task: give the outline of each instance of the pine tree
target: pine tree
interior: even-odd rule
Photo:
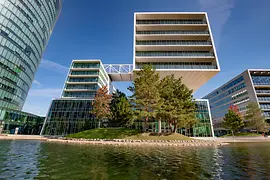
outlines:
[[[110,104],[111,115],[110,120],[111,125],[116,127],[121,126],[127,126],[132,124],[133,122],[133,114],[132,107],[129,101],[124,93],[118,90],[112,95],[112,100]]]
[[[177,79],[174,78],[174,75],[170,75],[172,76],[167,76],[161,80],[159,88],[160,98],[161,98],[160,103],[160,107],[158,112],[158,116],[161,118],[166,119],[172,126],[173,124],[173,130],[171,125],[171,128],[172,132],[176,133],[176,132],[179,127],[182,128],[190,127],[194,125],[197,121],[196,114],[195,110],[196,110],[195,102],[193,101],[192,90],[190,90],[182,83],[182,79],[181,78]]]
[[[100,128],[101,121],[109,117],[110,113],[110,103],[112,95],[108,93],[108,87],[106,86],[101,86],[103,87],[99,88],[95,96],[95,99],[93,103],[93,110],[90,112],[93,113],[98,120],[99,121],[98,126]]]
[[[134,72],[135,79],[132,86],[128,88],[132,93],[133,91],[133,95],[132,97],[134,101],[135,111],[137,115],[138,119],[139,118],[145,119],[145,124],[143,128],[145,131],[147,123],[150,118],[155,118],[156,116],[157,109],[159,105],[159,93],[158,89],[159,83],[159,74],[154,70],[153,70],[151,65],[145,65],[141,70],[137,71]]]
[[[261,132],[265,132],[266,122],[261,109],[259,107],[257,103],[251,102],[250,102],[247,107],[248,110],[246,112],[245,118],[248,122],[247,123],[248,126],[256,129],[257,133],[260,131]]]
[[[229,109],[227,114],[225,114],[225,117],[223,119],[223,124],[224,128],[226,128],[230,130],[233,136],[234,136],[234,133],[238,130],[244,126],[244,122],[241,116],[232,110]]]

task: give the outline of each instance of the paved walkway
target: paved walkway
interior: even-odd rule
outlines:
[[[45,140],[49,139],[45,137],[44,136],[34,135],[18,135],[4,134],[0,134],[0,140]]]

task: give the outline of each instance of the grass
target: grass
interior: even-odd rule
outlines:
[[[248,137],[254,137],[261,136],[261,134],[254,133],[250,132],[239,132],[241,133],[237,133],[233,136],[241,137],[239,136]],[[232,134],[229,134],[225,135],[220,137],[228,137],[232,136]]]
[[[191,138],[185,136],[180,134],[161,135],[162,136],[153,135],[150,133],[141,133],[139,130],[122,128],[96,128],[98,129],[93,129],[73,134],[70,134],[65,137],[70,138],[74,138],[93,139],[122,139],[141,140],[191,140]]]

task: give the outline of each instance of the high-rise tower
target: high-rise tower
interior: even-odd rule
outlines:
[[[17,110],[21,110],[23,106],[41,60],[42,55],[45,49],[60,12],[62,7],[62,0],[34,0],[30,1],[16,0],[0,0],[0,76],[0,108],[5,108]]]

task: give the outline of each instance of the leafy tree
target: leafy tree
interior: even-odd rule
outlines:
[[[113,126],[127,126],[132,124],[133,122],[133,115],[132,106],[124,93],[118,90],[112,95],[112,100],[110,104],[111,115],[110,122]]]
[[[156,114],[156,111],[159,105],[159,92],[158,88],[159,84],[159,74],[154,70],[153,70],[151,65],[145,65],[141,70],[137,71],[134,72],[135,79],[132,86],[128,88],[133,94],[132,99],[134,99],[134,103],[135,111],[139,119],[140,118],[144,118],[145,120],[144,130],[146,129],[146,125],[150,117],[151,118],[155,118]]]
[[[232,135],[234,136],[235,131],[239,130],[240,128],[244,126],[244,123],[242,117],[238,114],[232,110],[229,109],[227,114],[225,114],[225,117],[223,119],[223,124],[224,128],[226,128],[230,130],[231,130]]]
[[[98,127],[100,127],[101,121],[104,119],[109,117],[110,113],[110,103],[112,95],[108,93],[108,87],[106,86],[101,86],[103,87],[99,88],[95,96],[95,99],[93,103],[93,110],[90,112],[93,113],[98,120],[99,122]]]
[[[248,110],[246,112],[245,118],[248,122],[247,123],[248,126],[256,129],[257,133],[260,131],[261,132],[265,132],[265,130],[266,122],[261,109],[259,108],[258,104],[254,102],[250,102],[247,107]]]
[[[174,126],[172,130],[172,126],[171,127],[172,132],[176,133],[177,129],[180,127],[184,128],[192,126],[197,122],[196,114],[195,110],[196,110],[195,102],[193,101],[192,90],[189,90],[182,82],[182,78],[176,79],[175,79],[174,75],[170,75],[172,76],[167,76],[161,80],[159,88],[160,98],[160,107],[158,110],[157,116],[160,120],[162,118],[167,120],[170,124]]]

